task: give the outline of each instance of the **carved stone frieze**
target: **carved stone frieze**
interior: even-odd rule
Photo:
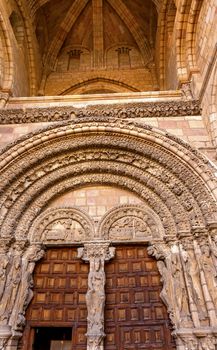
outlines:
[[[147,103],[139,103],[119,105],[106,105],[91,106],[87,108],[76,111],[76,116],[81,117],[106,116],[104,117],[118,117],[122,119],[129,118],[141,118],[164,117],[174,116],[197,115],[201,115],[201,108],[198,100],[192,100],[190,101],[174,101]]]
[[[100,116],[123,119],[127,118],[131,119],[136,118],[168,117],[199,115],[201,114],[201,109],[199,101],[187,98],[186,100],[177,100],[164,102],[136,103],[105,105],[100,105],[90,106],[80,109],[73,107],[57,107],[14,109],[0,109],[0,124],[23,123],[27,123],[54,122],[64,120],[70,120],[76,117],[80,118],[83,117],[93,117]]]
[[[16,109],[0,109],[0,124],[13,124],[30,123],[53,122],[64,120],[69,120],[75,118],[75,109],[70,107],[49,107],[47,108],[38,108]]]
[[[94,242],[88,242],[84,244],[84,248],[78,248],[78,257],[82,258],[85,261],[89,262],[90,268],[88,278],[88,290],[86,296],[86,300],[88,313],[87,318],[88,325],[87,328],[87,350],[103,350],[103,341],[105,336],[104,329],[104,321],[105,293],[105,284],[106,278],[104,268],[104,263],[114,257],[115,253],[115,248],[109,246],[111,242],[99,241]]]
[[[160,221],[157,215],[149,208],[144,206],[144,207],[132,205],[125,205],[114,208],[106,214],[99,225],[98,234],[99,237],[103,237],[112,241],[129,241],[150,241],[153,239],[162,237],[164,234],[164,230]]]
[[[29,237],[31,241],[42,242],[46,244],[57,244],[62,243],[66,244],[88,240],[94,237],[94,224],[89,216],[81,210],[77,208],[55,208],[53,209],[49,209],[44,212],[38,217],[36,221],[31,228]]]

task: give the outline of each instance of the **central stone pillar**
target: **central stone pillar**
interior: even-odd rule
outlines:
[[[104,330],[104,319],[105,297],[105,283],[106,279],[104,267],[106,261],[108,261],[115,256],[115,248],[109,247],[111,242],[103,241],[95,241],[93,242],[86,242],[83,248],[78,248],[78,256],[90,264],[90,268],[88,278],[88,288],[86,296],[87,309],[88,313],[87,320],[87,350],[103,350],[103,343],[105,335]]]

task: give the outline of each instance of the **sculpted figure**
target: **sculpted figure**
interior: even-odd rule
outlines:
[[[17,295],[13,311],[10,318],[9,323],[12,327],[12,329],[18,331],[22,330],[25,324],[25,312],[33,296],[33,290],[32,292],[33,284],[33,273],[36,262],[42,258],[44,254],[44,250],[42,249],[41,244],[34,244],[27,248],[26,252],[24,254],[22,259],[21,274],[21,281]]]
[[[201,254],[202,252],[201,261],[201,265],[204,271],[206,281],[208,289],[214,304],[217,309],[217,272],[213,263],[212,257],[211,256],[211,252],[210,248],[208,244],[203,244],[201,247]]]
[[[88,277],[88,290],[86,296],[86,301],[88,313],[87,319],[88,323],[87,332],[87,350],[103,350],[103,340],[105,336],[104,329],[104,318],[105,296],[105,282],[106,278],[104,270],[104,263],[114,257],[115,253],[115,247],[109,247],[110,242],[102,241],[97,241],[93,243],[85,243],[84,248],[78,248],[78,257],[82,258],[84,261],[88,261],[90,264],[90,269]]]
[[[9,249],[9,241],[10,240],[1,238],[0,241],[0,302],[3,295],[4,290],[7,276],[7,270],[9,263],[9,253],[8,255]]]
[[[178,247],[174,244],[171,248],[172,253],[171,256],[171,269],[173,278],[174,290],[174,294],[176,297],[175,303],[176,307],[178,310],[178,320],[179,325],[185,326],[185,327],[193,325],[190,318],[190,314],[188,300],[186,287],[185,283],[181,264]]]
[[[163,261],[158,261],[157,263],[158,269],[161,275],[161,282],[163,282],[163,286],[160,296],[162,300],[166,306],[172,322],[174,324],[176,324],[174,307],[173,298],[173,290],[172,286],[171,275]]]
[[[187,251],[185,250],[183,255],[184,257],[184,262],[186,267],[185,271],[186,271],[188,281],[190,289],[190,293],[195,305],[196,305],[200,320],[205,320],[207,317],[207,311],[205,306],[204,299],[201,286],[200,277],[200,273],[198,264],[195,257],[193,249],[188,249]]]
[[[15,301],[17,297],[19,286],[21,279],[21,269],[22,261],[21,261],[24,248],[26,244],[26,241],[17,241],[14,245],[12,252],[12,258],[5,285],[4,294],[3,294],[0,306],[0,320],[1,324],[7,324],[12,311],[14,307]]]
[[[148,254],[155,256],[158,261],[157,264],[159,271],[161,275],[161,280],[163,283],[163,288],[160,295],[163,301],[167,307],[174,328],[178,328],[181,325],[186,327],[192,324],[189,310],[187,293],[185,283],[183,276],[182,268],[179,256],[179,251],[178,246],[174,244],[172,247],[165,246],[161,244],[154,244],[148,248]]]
[[[86,299],[88,312],[88,318],[87,316],[88,324],[88,332],[99,334],[102,332],[104,333],[104,317],[105,295],[105,290],[104,292],[105,282],[104,261],[99,258],[94,258],[96,259],[91,259],[90,264],[90,270],[88,278],[88,291],[86,295]]]
[[[210,247],[211,247],[212,254],[213,258],[216,271],[217,271],[217,234],[216,234],[211,241]]]

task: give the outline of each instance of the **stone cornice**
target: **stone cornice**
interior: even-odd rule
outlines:
[[[148,118],[174,117],[181,116],[201,115],[201,108],[198,100],[190,100],[186,101],[182,100],[174,100],[172,101],[135,103],[99,105],[89,106],[85,108],[79,108],[64,106],[58,107],[29,108],[23,109],[19,108],[9,109],[0,109],[0,124],[11,124],[34,123],[48,122],[69,121],[76,118],[89,117],[113,117],[123,119]]]

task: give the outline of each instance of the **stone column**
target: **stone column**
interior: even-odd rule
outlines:
[[[9,93],[7,92],[0,91],[0,108],[4,108],[9,98]]]
[[[104,263],[114,257],[115,252],[115,248],[109,246],[111,242],[101,241],[97,241],[95,242],[87,242],[84,244],[84,248],[78,248],[78,256],[90,264],[90,268],[88,278],[88,290],[86,296],[87,309],[88,313],[87,320],[87,350],[104,350],[103,341],[105,336],[104,329],[104,318],[105,296],[105,284],[106,278],[104,268]]]

